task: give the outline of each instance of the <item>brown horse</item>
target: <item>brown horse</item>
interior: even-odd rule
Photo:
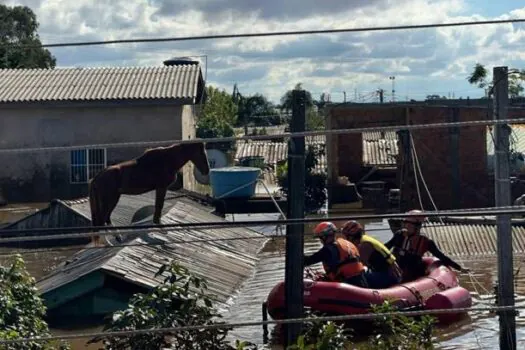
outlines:
[[[112,165],[98,173],[89,183],[89,197],[93,226],[100,226],[111,225],[111,213],[115,208],[122,194],[136,195],[155,190],[156,194],[153,222],[159,225],[167,189],[176,179],[177,173],[188,161],[192,162],[204,176],[209,174],[209,166],[204,143],[190,143],[186,144],[176,144],[166,147],[160,147],[148,149],[138,158]],[[92,241],[98,246],[100,237],[96,236]]]

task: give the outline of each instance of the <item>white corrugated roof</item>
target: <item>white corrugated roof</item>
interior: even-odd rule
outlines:
[[[31,69],[0,69],[0,103],[58,101],[70,101],[160,99],[169,99],[180,100],[185,103],[194,103],[199,93],[198,88],[202,89],[204,85],[198,86],[202,78],[199,65],[176,65],[174,66],[144,67],[77,68]]]

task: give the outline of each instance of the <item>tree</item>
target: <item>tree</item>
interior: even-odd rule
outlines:
[[[234,137],[235,133],[233,127],[237,119],[237,107],[231,95],[211,86],[207,86],[207,98],[202,111],[198,117],[196,131],[196,136],[200,138]],[[230,142],[218,143],[211,143],[207,144],[207,148],[219,148],[227,151],[233,149],[234,145],[234,141]]]
[[[261,94],[257,94],[247,97],[240,96],[238,100],[238,114],[239,116],[237,126],[240,126],[244,124],[258,126],[266,126],[280,124],[279,116],[274,113],[272,103],[267,100],[266,97]]]
[[[292,91],[295,90],[303,90],[302,85],[302,83],[297,83],[294,88],[293,90],[289,90],[281,97],[280,101],[282,110],[290,111],[292,110],[293,98]],[[306,97],[305,106],[307,110],[315,105],[314,104],[314,103],[310,92],[306,90]]]
[[[194,325],[212,325],[224,323],[214,320],[222,317],[212,306],[211,295],[206,295],[207,285],[206,281],[192,274],[185,268],[175,262],[170,264],[163,265],[156,274],[157,276],[165,274],[164,282],[146,294],[137,294],[132,297],[126,310],[115,312],[108,324],[104,327],[104,331],[134,330],[154,328],[169,328]],[[166,348],[173,348],[183,350],[203,350],[207,349],[224,350],[235,350],[225,339],[230,328],[207,329],[148,334],[134,334],[127,336],[115,336],[107,338],[103,341],[105,349],[119,350],[121,349],[154,350]],[[89,341],[95,343],[102,339],[97,337]],[[245,344],[243,349],[247,349],[253,344]]]
[[[318,159],[325,153],[324,145],[308,145],[306,152],[305,163],[305,168],[306,172],[305,177],[305,211],[306,213],[318,211],[326,202],[326,181],[327,177],[325,173],[319,173],[315,172],[315,169],[318,164]],[[279,185],[284,193],[287,194],[289,190],[288,184],[287,161],[281,165],[278,166],[277,175]]]
[[[41,42],[37,32],[39,25],[35,14],[28,6],[17,6],[9,7],[0,3],[0,68],[54,68],[56,64],[56,59],[48,50],[41,47]],[[21,45],[26,46],[34,46],[31,48],[22,48]]]
[[[306,130],[310,131],[314,130],[325,129],[325,120],[322,110],[323,106],[328,102],[326,94],[322,94],[320,101],[313,100],[311,93],[309,91],[305,91],[306,99],[305,105],[306,111]],[[281,108],[287,111],[291,111],[293,103],[293,90],[288,90],[281,98]],[[302,90],[302,83],[295,84],[294,90]]]
[[[317,111],[312,108],[307,111],[306,118],[306,130],[308,131],[321,130],[325,129],[325,118],[324,113],[320,112],[322,111]]]
[[[489,98],[493,93],[492,89],[493,85],[492,78],[488,79],[488,72],[484,65],[477,63],[474,67],[473,71],[467,79],[470,84],[476,85],[480,88],[484,88],[486,91],[485,97]],[[524,90],[524,88],[521,83],[521,81],[525,80],[525,70],[513,69],[509,69],[509,87],[508,89],[510,98],[514,98],[519,97]]]
[[[46,313],[46,308],[38,294],[35,284],[35,281],[26,270],[24,261],[20,255],[16,255],[10,267],[0,266],[0,339],[8,340],[12,339],[34,337],[39,336],[44,337],[50,335],[47,323],[43,319]],[[29,349],[33,350],[40,349],[69,349],[68,345],[64,343],[52,342],[30,342],[26,343],[10,344],[3,349]]]

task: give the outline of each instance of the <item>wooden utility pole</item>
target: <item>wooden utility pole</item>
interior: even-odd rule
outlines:
[[[513,259],[511,216],[509,213],[502,215],[497,215],[497,241],[498,263],[498,306],[514,306]],[[509,159],[509,143],[510,127],[505,124],[497,124],[494,126],[495,132],[495,203],[497,207],[511,205]],[[493,71],[494,91],[494,120],[507,119],[508,109],[508,67],[494,67]],[[499,311],[499,322],[500,326],[499,339],[500,349],[516,349],[515,310]]]
[[[300,224],[287,225],[286,234],[285,282],[285,301],[287,318],[303,318],[303,261],[304,239],[304,224]],[[290,137],[288,151],[288,194],[287,219],[299,219],[304,218],[305,180],[305,141],[304,137]],[[290,132],[304,132],[306,124],[306,112],[305,107],[306,95],[304,90],[292,90],[292,117],[290,125]],[[286,324],[286,346],[294,344],[302,331],[302,323]]]

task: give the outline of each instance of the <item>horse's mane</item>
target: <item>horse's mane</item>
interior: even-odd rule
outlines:
[[[163,153],[164,147],[159,147],[155,148],[150,148],[146,149],[142,155],[135,159],[137,165],[147,167],[154,167],[159,165],[163,163],[164,159],[164,155]]]

